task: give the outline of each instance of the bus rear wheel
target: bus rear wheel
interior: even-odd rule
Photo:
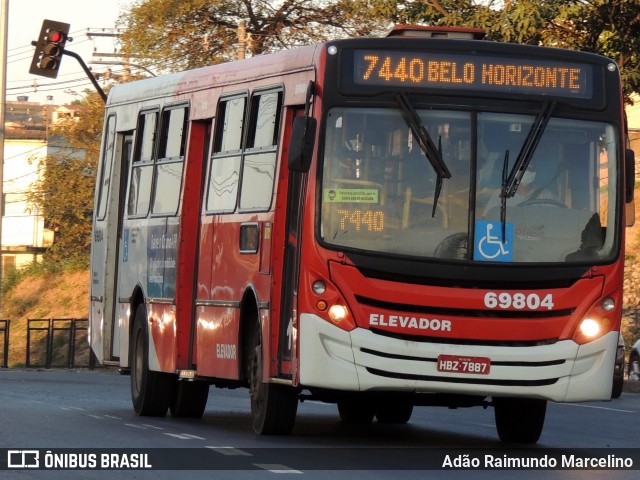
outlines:
[[[200,418],[203,414],[207,403],[209,392],[209,384],[198,381],[178,381],[174,387],[171,399],[170,408],[171,415],[174,417],[195,418]]]
[[[541,434],[543,428],[546,412],[547,401],[539,399],[515,398],[494,398],[493,403],[497,430],[500,440],[504,442],[515,443],[523,443],[532,444],[537,442]]]
[[[131,340],[131,359],[130,363],[131,371],[131,394],[134,411],[141,416],[165,416],[169,407],[173,382],[173,377],[166,373],[150,371],[148,359],[149,351],[146,310],[144,305],[139,305],[136,311]]]
[[[262,349],[260,330],[256,328],[252,340],[252,345],[249,355],[249,365],[248,376],[250,392],[252,426],[255,433],[261,435],[288,435],[293,428],[297,412],[298,400],[298,393],[294,388],[284,385],[263,382],[262,377],[263,372]]]

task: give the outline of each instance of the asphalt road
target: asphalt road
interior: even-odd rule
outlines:
[[[452,410],[443,408],[417,407],[409,424],[405,425],[348,425],[340,422],[335,406],[311,401],[301,403],[293,435],[284,437],[255,436],[250,427],[248,394],[246,390],[223,390],[211,388],[208,405],[203,418],[197,420],[139,417],[132,411],[129,394],[129,378],[110,370],[1,370],[0,375],[0,479],[136,478],[145,479],[234,479],[271,478],[291,474],[317,479],[423,479],[514,478],[514,469],[498,468],[508,462],[554,461],[573,461],[570,469],[539,469],[517,471],[518,479],[636,479],[640,477],[640,394],[625,392],[619,399],[609,402],[578,404],[549,404],[545,426],[540,442],[534,447],[524,449],[517,445],[506,446],[498,441],[491,409],[476,408]],[[621,463],[622,467],[609,470],[576,467],[576,462],[595,457]],[[18,466],[32,462],[36,451],[41,465],[58,466],[58,470],[7,469],[7,465]],[[79,466],[100,467],[105,454],[105,465],[130,466],[129,470],[112,471],[71,468]],[[465,463],[473,469],[455,469],[456,464]],[[153,465],[153,471],[131,467],[146,465]],[[634,462],[630,469],[624,462]]]

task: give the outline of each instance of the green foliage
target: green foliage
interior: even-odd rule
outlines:
[[[70,118],[52,128],[52,136],[49,141],[50,146],[59,146],[56,152],[38,160],[38,168],[45,173],[28,195],[28,201],[42,212],[48,227],[56,231],[54,245],[44,254],[44,268],[50,271],[63,268],[78,269],[86,268],[89,262],[93,203],[96,169],[100,146],[104,108],[102,101],[97,93],[90,93],[77,105],[79,109],[77,118]]]
[[[138,63],[163,71],[177,71],[235,59],[238,42],[238,26],[241,21],[247,22],[248,50],[253,55],[306,43],[346,36],[377,35],[388,30],[391,25],[400,23],[480,27],[485,29],[489,40],[562,47],[599,53],[616,60],[621,68],[627,97],[633,92],[640,92],[640,61],[637,53],[640,49],[640,0],[360,0],[282,0],[278,2],[266,2],[262,0],[140,0],[119,20],[125,31],[123,38],[124,51],[139,58]]]
[[[45,263],[33,262],[23,266],[19,269],[10,269],[3,272],[2,283],[1,282],[2,296],[3,298],[13,290],[20,284],[20,282],[26,278],[33,277],[37,277],[46,275],[46,268]],[[31,301],[26,299],[23,303],[18,302],[18,309],[22,309],[24,305],[28,305]]]
[[[136,58],[136,62],[156,72],[167,72],[184,70],[232,60],[237,57],[238,37],[238,28],[241,21],[246,23],[247,50],[251,56],[337,37],[366,35],[380,27],[381,22],[370,17],[368,0],[285,0],[274,2],[259,0],[139,0],[130,10],[120,17],[119,24],[125,29],[122,38],[123,50],[128,55]]]
[[[381,35],[396,23],[478,27],[485,29],[489,40],[561,47],[598,53],[614,59],[621,68],[626,99],[634,92],[640,92],[640,0],[282,0],[275,2],[260,0],[140,0],[119,20],[125,31],[122,41],[127,54],[138,58],[137,63],[165,72],[193,68],[235,59],[238,42],[238,24],[244,20],[249,35],[248,50],[252,56],[297,45],[347,36]]]
[[[502,1],[484,0],[372,0],[372,12],[379,21],[389,20],[400,23],[412,23],[436,25],[479,27],[485,29],[489,40],[566,48],[596,53],[609,57],[617,62],[622,74],[625,96],[628,101],[632,92],[640,94],[640,0],[506,0]]]

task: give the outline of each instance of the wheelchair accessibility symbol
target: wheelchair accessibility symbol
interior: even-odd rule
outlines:
[[[513,252],[512,248],[514,236],[514,228],[513,223],[506,223],[505,227],[505,238],[502,238],[502,222],[478,220],[475,226],[474,259],[480,261],[487,261],[510,262],[513,258]]]

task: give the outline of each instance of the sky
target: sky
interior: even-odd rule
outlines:
[[[100,31],[114,28],[117,18],[122,12],[126,12],[136,0],[9,0],[9,13],[7,51],[7,100],[17,100],[17,96],[28,96],[29,100],[42,103],[65,104],[74,100],[87,89],[94,89],[77,60],[69,56],[63,56],[58,76],[54,79],[28,74],[34,50],[31,41],[37,40],[44,18],[70,24],[70,35],[74,40],[66,43],[66,48],[79,54],[92,71],[103,72],[108,66],[91,64],[92,60],[111,61],[115,58],[102,58],[94,57],[94,53],[113,53],[115,47],[114,38],[96,37],[92,40],[87,37],[87,31]],[[111,66],[114,72],[121,67]],[[52,96],[53,100],[48,100],[47,96]]]

